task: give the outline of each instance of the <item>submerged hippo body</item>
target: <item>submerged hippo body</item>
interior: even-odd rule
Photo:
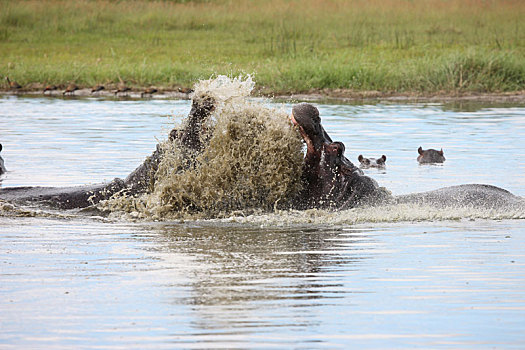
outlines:
[[[492,209],[513,207],[517,206],[524,207],[525,205],[523,198],[519,197],[504,189],[492,185],[480,184],[466,184],[461,185],[446,187],[431,191],[397,196],[395,198],[395,203],[401,204],[408,203],[413,203],[423,205],[428,205],[434,207],[471,207]]]
[[[89,206],[102,200],[110,198],[114,194],[126,188],[123,180],[116,178],[112,182],[92,185],[64,187],[16,187],[0,189],[0,199],[19,204],[41,204],[60,209],[84,208]]]

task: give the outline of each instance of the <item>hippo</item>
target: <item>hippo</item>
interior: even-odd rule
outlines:
[[[303,189],[299,197],[295,202],[298,208],[323,208],[340,209],[353,207],[360,204],[369,204],[385,200],[388,196],[388,191],[380,189],[376,181],[364,175],[362,171],[344,156],[345,146],[340,142],[333,142],[321,124],[321,120],[317,108],[307,103],[302,103],[293,107],[290,119],[297,128],[306,144],[306,154],[304,159],[302,177]]]
[[[383,155],[379,158],[366,158],[361,155],[358,156],[358,160],[360,163],[360,168],[364,169],[371,168],[385,168],[386,157],[387,156]]]
[[[59,187],[16,187],[0,189],[0,200],[21,204],[41,204],[60,209],[75,209],[85,208],[104,200],[111,198],[115,193],[124,191],[130,195],[139,195],[147,192],[162,157],[162,150],[158,144],[156,150],[140,165],[124,179],[116,178],[108,183],[81,186]],[[209,117],[214,108],[214,102],[212,98],[206,96],[194,98],[186,126],[181,129],[173,129],[170,133],[170,141],[177,140],[183,150],[183,154],[189,158],[196,156],[202,147],[200,134],[203,122]]]
[[[421,164],[442,163],[446,160],[444,156],[443,148],[439,151],[432,149],[423,150],[421,146],[418,149],[419,156],[417,157],[417,161]]]
[[[7,169],[5,167],[3,158],[0,155],[0,175],[2,175],[7,172]],[[3,146],[2,148],[2,144],[0,144],[0,151],[1,153]]]

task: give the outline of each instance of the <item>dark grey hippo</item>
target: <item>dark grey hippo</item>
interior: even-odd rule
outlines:
[[[419,156],[417,157],[417,161],[421,164],[442,163],[447,159],[444,156],[443,148],[439,151],[434,149],[430,149],[424,150],[420,146],[418,149]]]
[[[1,175],[7,172],[7,169],[5,167],[3,158],[2,158],[0,154],[0,175]],[[0,152],[1,152],[3,148],[1,143],[0,145]]]
[[[360,163],[360,168],[364,169],[371,168],[385,168],[387,156],[383,155],[379,158],[366,158],[362,156],[364,155],[360,155],[358,156],[358,160]]]

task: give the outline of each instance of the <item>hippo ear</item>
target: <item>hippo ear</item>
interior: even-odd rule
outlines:
[[[0,144],[0,153],[2,150],[2,144]]]
[[[386,162],[387,157],[385,155],[381,155],[383,156],[379,159],[381,159],[383,163]]]
[[[344,143],[340,142],[336,142],[339,146],[341,150],[341,153],[344,153],[345,151],[345,147]]]
[[[361,155],[358,156],[358,160],[360,163],[363,159],[363,156]],[[1,146],[0,149],[1,151]]]
[[[423,154],[423,150],[421,146],[418,148],[418,152],[421,156]]]
[[[439,153],[442,157],[444,154],[442,147],[441,150],[440,149]]]

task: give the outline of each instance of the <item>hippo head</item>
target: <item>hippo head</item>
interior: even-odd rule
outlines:
[[[360,163],[360,168],[366,169],[367,168],[384,168],[385,166],[386,159],[387,159],[385,155],[383,155],[379,158],[366,158],[361,155],[358,156],[358,160]]]
[[[321,124],[321,120],[318,109],[312,105],[307,103],[302,103],[293,107],[292,114],[290,118],[292,122],[298,129],[307,147],[305,159],[306,165],[318,169],[319,165],[323,160],[325,165],[328,159],[334,164],[345,168],[346,171],[361,171],[343,155],[345,148],[343,143],[339,142],[333,142]],[[324,160],[320,159],[323,155]]]
[[[363,172],[344,156],[345,146],[342,142],[333,142],[322,126],[318,109],[312,105],[307,103],[301,103],[292,108],[291,122],[297,127],[307,146],[302,175],[303,189],[300,199],[305,207],[349,208],[372,199],[384,195],[379,193],[377,183],[372,179],[363,175]]]
[[[5,167],[3,158],[0,155],[0,175],[1,175],[8,171],[7,170]],[[2,144],[0,144],[0,153],[2,150]]]
[[[201,151],[204,146],[201,139],[201,135],[205,128],[204,124],[211,114],[215,109],[216,102],[214,98],[207,95],[200,96],[195,96],[192,103],[192,107],[188,117],[187,123],[183,129],[174,129],[170,132],[169,139],[172,141],[176,139],[180,140],[181,144],[186,150]]]
[[[443,163],[446,159],[445,160],[443,149],[439,151],[434,149],[430,149],[424,150],[420,146],[418,149],[419,157],[418,155],[417,160],[420,164],[439,163]]]

